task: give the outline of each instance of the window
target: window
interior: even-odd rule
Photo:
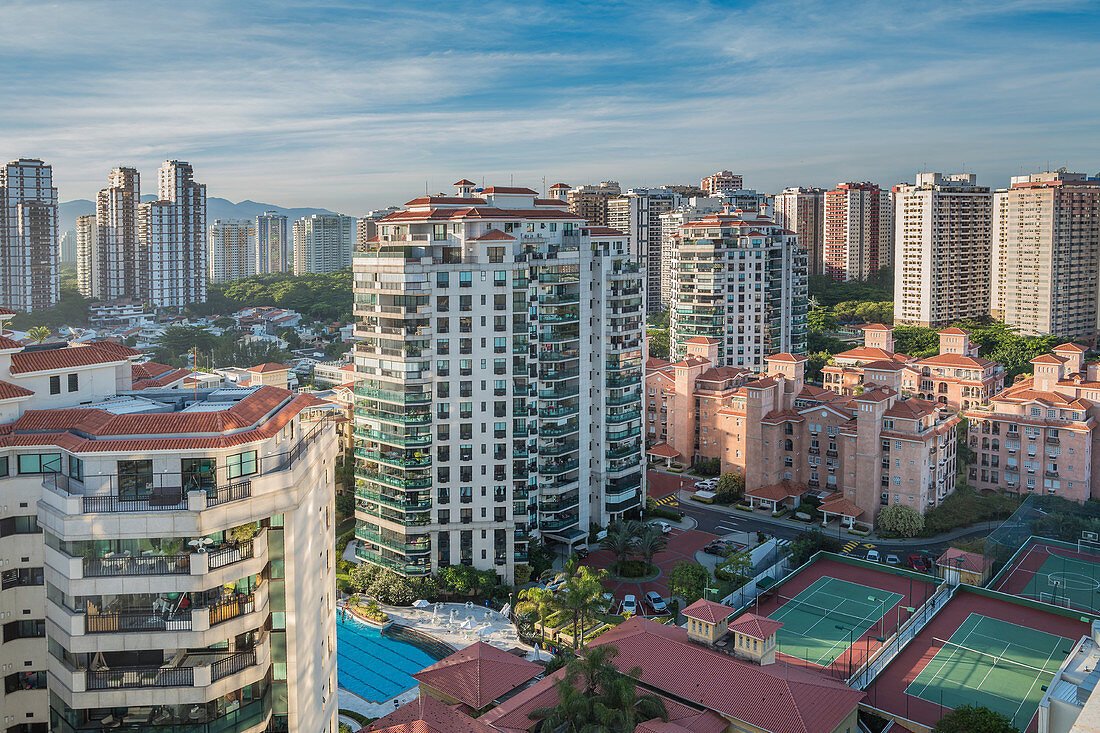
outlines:
[[[147,497],[152,493],[153,483],[153,469],[151,460],[124,460],[117,463],[119,486],[119,498],[132,500]]]
[[[43,567],[29,567],[3,571],[0,575],[0,590],[16,587],[33,586],[39,586],[44,584]]]
[[[467,271],[465,272],[460,272],[460,287],[472,287],[472,272]]]
[[[60,375],[51,375],[49,381],[49,395],[56,395],[61,393],[61,380]]]
[[[446,240],[447,238],[446,224],[437,224],[439,223],[433,225],[433,240],[437,241],[442,240]]]
[[[494,271],[494,287],[505,287],[507,283],[507,271]]]
[[[79,375],[75,373],[67,374],[67,392],[73,392],[78,391],[79,387]]]
[[[40,532],[36,515],[29,515],[27,516],[16,516],[0,519],[0,537],[4,537],[19,534],[34,534]]]
[[[18,470],[19,474],[32,474],[61,472],[61,453],[51,453],[49,454],[23,454],[18,456]]]
[[[216,459],[210,458],[186,458],[181,460],[182,485],[185,491],[200,490],[208,490],[216,488]]]
[[[257,451],[247,451],[242,453],[229,456],[227,460],[227,478],[232,479],[257,473]]]
[[[4,624],[3,631],[3,638],[5,643],[16,639],[31,638],[44,638],[45,634],[45,623],[44,619],[38,619],[34,620],[22,620]]]
[[[9,475],[9,458],[5,456],[0,458],[0,477],[7,476]]]
[[[83,481],[83,463],[82,459],[70,455],[68,458],[68,473],[70,477],[78,481]]]
[[[439,376],[444,377],[449,375],[449,360],[438,360],[436,363],[436,375]]]
[[[439,288],[447,288],[449,285],[449,272],[444,271],[436,273],[436,286]]]

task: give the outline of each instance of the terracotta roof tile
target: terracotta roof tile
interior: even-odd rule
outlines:
[[[498,229],[490,229],[486,232],[478,237],[471,238],[471,241],[515,241],[516,237]]]
[[[789,353],[778,353],[771,356],[766,357],[766,361],[773,361],[783,363],[799,363],[808,361],[807,357],[803,355],[797,355]]]
[[[33,395],[33,391],[17,385],[4,381],[0,381],[0,400],[16,399]]]
[[[687,344],[712,345],[716,345],[722,343],[718,340],[710,337],[696,336],[683,342]]]
[[[859,347],[835,354],[833,359],[847,359],[865,361],[873,361],[886,360],[905,361],[904,355],[898,354],[876,347]]]
[[[979,573],[984,572],[992,563],[992,559],[979,554],[966,551],[953,547],[948,549],[937,559],[937,564],[941,566],[953,567],[957,567],[959,558],[962,559],[961,566],[963,570]]]
[[[819,511],[832,513],[854,518],[861,516],[865,512],[860,507],[847,499],[843,498],[838,498],[825,502],[819,507]]]
[[[681,612],[685,616],[713,624],[719,624],[723,622],[736,611],[733,608],[704,599],[700,599],[690,605]]]
[[[25,344],[5,336],[0,336],[0,350],[23,349]]]
[[[538,192],[526,187],[501,187],[496,186],[492,187],[489,187],[482,190],[482,194],[513,194],[536,195],[539,193]]]
[[[650,455],[661,457],[674,458],[680,455],[680,452],[667,443],[662,441],[656,444],[645,452]]]
[[[25,351],[11,354],[11,373],[20,374],[80,367],[100,364],[121,363],[127,361],[129,357],[100,348],[95,344],[85,346],[67,346],[59,348]]]
[[[907,419],[915,419],[935,412],[937,408],[936,403],[915,398],[911,398],[904,400],[900,400],[894,403],[884,414],[885,416],[902,418]]]
[[[626,236],[625,233],[617,229],[610,227],[596,226],[594,227],[586,227],[582,228],[590,235],[595,236]]]
[[[481,710],[498,698],[543,672],[541,666],[479,641],[412,675],[419,682],[467,705],[476,710]]]
[[[464,713],[428,694],[420,694],[417,698],[360,730],[391,733],[491,733],[493,729],[483,722]]]
[[[938,335],[969,335],[970,332],[956,327],[951,327],[938,331]]]
[[[880,323],[872,323],[870,324],[866,324],[861,327],[861,330],[868,331],[889,331],[893,328]]]
[[[995,362],[981,357],[972,357],[953,354],[942,354],[919,360],[917,364],[921,365],[954,367],[969,368],[983,368]],[[1062,363],[1060,359],[1058,363]]]
[[[251,367],[246,370],[250,373],[270,373],[282,371],[288,371],[289,367],[279,363],[270,362]]]
[[[1066,343],[1055,347],[1051,350],[1056,353],[1061,351],[1062,352],[1085,353],[1085,349],[1078,345],[1073,343]]]
[[[1066,362],[1065,358],[1049,354],[1036,357],[1030,361],[1035,364],[1062,364]]]
[[[800,497],[808,491],[808,487],[800,485],[788,480],[784,480],[775,484],[757,487],[753,489],[745,491],[745,495],[760,499],[777,501],[781,501],[791,497]]]
[[[744,634],[754,638],[764,640],[777,632],[784,624],[778,621],[747,612],[730,622],[728,630],[732,632]]]
[[[153,379],[168,372],[175,368],[156,362],[145,362],[131,364],[131,374],[134,381],[149,379]]]

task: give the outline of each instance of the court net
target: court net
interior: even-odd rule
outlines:
[[[833,609],[827,609],[821,606],[779,594],[777,598],[782,602],[781,610],[789,613],[788,609],[800,611],[827,619],[855,625],[874,624],[880,617],[880,606],[871,607],[867,615],[860,616]]]
[[[945,661],[941,669],[957,658],[965,659],[969,658],[975,661],[982,661],[995,667],[999,665],[1017,667],[1041,673],[1049,673],[1049,670],[1017,661],[1006,656],[981,651],[943,639],[934,638],[934,642],[941,645],[945,649],[954,651],[955,655]],[[1005,653],[1012,649],[1011,644]]]

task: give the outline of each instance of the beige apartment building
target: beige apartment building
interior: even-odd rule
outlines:
[[[0,723],[5,731],[97,731],[118,728],[180,732],[336,731],[336,672],[333,534],[333,470],[338,449],[332,424],[304,422],[303,414],[315,399],[275,387],[172,389],[151,386],[133,391],[148,371],[131,362],[141,353],[110,342],[34,349],[0,337],[0,612],[5,639],[0,648]]]
[[[788,187],[780,193],[775,195],[773,208],[775,223],[786,228],[798,235],[798,242],[806,250],[808,257],[809,274],[814,275],[824,273],[824,251],[825,191],[819,188],[799,187]]]
[[[969,421],[968,443],[976,458],[967,468],[969,483],[979,489],[1001,489],[1021,493],[1050,494],[1081,502],[1095,496],[1091,477],[1100,467],[1096,465],[1097,417],[1100,411],[1100,363],[1084,361],[1085,350],[1076,344],[1068,343],[1057,347],[1051,353],[1033,358],[1034,375],[1019,380],[992,399],[987,406],[973,408],[964,413]]]
[[[1092,341],[1096,336],[1098,312],[1098,270],[1100,266],[1100,179],[1061,170],[1012,177],[1011,186],[994,193],[994,232],[990,281],[990,315],[1027,335],[1056,334],[1066,338]]]
[[[593,226],[610,226],[609,213],[609,201],[619,197],[622,193],[619,183],[615,181],[603,181],[597,185],[589,184],[571,188],[563,183],[556,184],[550,188],[549,193],[550,198],[566,201],[570,212],[578,216]]]
[[[892,266],[893,250],[892,212],[890,205],[890,192],[873,183],[865,182],[839,183],[832,189],[824,193],[824,208],[822,273],[837,281],[865,280],[882,268]]]
[[[920,173],[914,185],[895,186],[894,233],[895,249],[894,292],[894,324],[937,328],[959,320],[981,318],[989,312],[990,257],[992,242],[992,195],[989,188],[977,186],[975,174]]]
[[[942,501],[954,488],[956,457],[955,427],[960,419],[929,400],[902,397],[900,372],[882,372],[880,384],[858,395],[844,396],[804,383],[806,357],[780,353],[766,359],[767,376],[750,376],[736,369],[715,369],[718,343],[701,339],[688,344],[689,353],[680,363],[666,364],[650,359],[646,378],[647,438],[663,433],[665,439],[648,448],[650,457],[678,459],[688,462],[719,457],[722,471],[734,470],[745,475],[747,501],[772,508],[796,503],[806,494],[818,495],[827,518],[839,518],[846,524],[855,521],[873,522],[882,506],[902,504],[922,513]]]
[[[956,411],[984,404],[1004,387],[1004,370],[1000,364],[978,356],[978,345],[970,343],[969,332],[953,327],[939,331],[940,346],[938,355],[922,359],[916,359],[894,352],[893,328],[880,324],[870,324],[863,327],[865,345],[836,354],[822,370],[824,388],[840,395],[855,395],[876,385],[893,384],[893,374],[900,374],[902,394],[937,403],[940,407]]]

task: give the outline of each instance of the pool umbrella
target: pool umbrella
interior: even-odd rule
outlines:
[[[461,629],[472,629],[474,625],[473,618],[469,616],[461,625]]]
[[[420,609],[425,608],[431,605],[427,600],[422,599],[418,599],[412,604],[414,608]]]

